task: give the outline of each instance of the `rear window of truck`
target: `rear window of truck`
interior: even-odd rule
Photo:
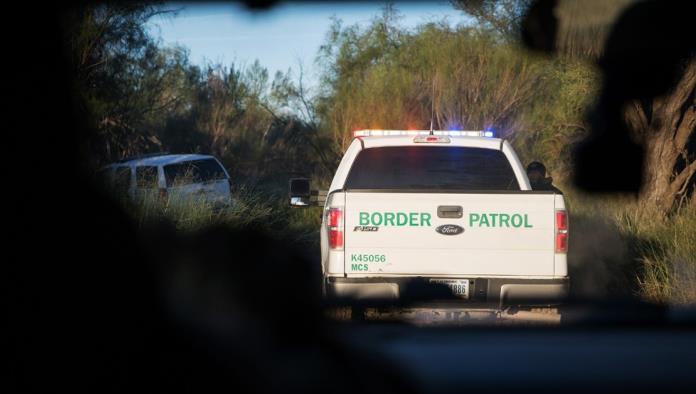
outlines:
[[[359,153],[351,169],[345,185],[345,189],[433,189],[487,191],[521,190],[510,163],[502,151],[490,149],[467,147],[418,147],[390,147],[368,148]]]
[[[194,183],[208,182],[216,180],[227,179],[226,175],[221,165],[215,159],[202,159],[200,160],[192,160],[164,166],[164,170],[167,186],[181,186]]]

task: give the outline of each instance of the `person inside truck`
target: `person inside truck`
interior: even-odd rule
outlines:
[[[528,165],[526,170],[530,183],[532,190],[546,190],[553,191],[560,194],[564,194],[559,189],[552,184],[552,177],[546,177],[546,167],[542,163],[537,161],[533,161]]]

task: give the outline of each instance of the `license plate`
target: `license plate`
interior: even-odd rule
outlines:
[[[431,279],[430,282],[433,283],[443,284],[449,287],[452,292],[455,296],[467,299],[469,298],[469,279]]]

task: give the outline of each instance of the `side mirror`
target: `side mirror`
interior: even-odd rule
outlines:
[[[306,178],[291,178],[289,184],[289,200],[290,206],[295,207],[323,206],[327,198],[327,191],[313,190],[310,189],[310,180]]]
[[[289,184],[289,200],[290,206],[297,207],[305,207],[310,205],[310,199],[311,195],[310,186],[310,180],[307,178],[291,178]]]

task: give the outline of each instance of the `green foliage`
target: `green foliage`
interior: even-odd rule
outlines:
[[[541,87],[535,91],[536,97],[519,119],[520,131],[512,136],[512,142],[524,163],[537,160],[547,163],[547,167],[559,182],[566,183],[570,169],[570,153],[573,148],[587,132],[588,126],[585,120],[585,113],[594,100],[599,86],[597,72],[594,66],[582,61],[569,60],[549,62]]]
[[[662,302],[679,304],[692,303],[696,300],[696,211],[694,204],[690,204],[671,216],[668,220],[655,220],[655,218],[637,214],[641,210],[633,210],[626,212],[622,212],[620,218],[626,225],[626,232],[634,235],[639,240],[633,245],[642,269],[635,274],[640,285],[640,295],[653,302]]]
[[[468,26],[453,27],[445,23],[427,23],[412,31],[401,30],[398,26],[388,26],[389,17],[383,16],[364,29],[355,26],[343,27],[339,20],[335,22],[320,53],[320,60],[325,66],[323,78],[325,90],[317,100],[323,129],[333,140],[337,150],[343,150],[350,140],[352,131],[363,128],[383,128],[428,129],[432,112],[434,128],[495,129],[498,134],[510,138],[525,162],[537,160],[553,163],[566,163],[572,146],[585,132],[584,112],[595,95],[598,80],[594,68],[584,61],[570,59],[556,60],[527,53],[517,45],[501,39],[499,34]],[[567,173],[568,168],[551,165],[551,170],[559,175]]]
[[[570,241],[568,257],[570,274],[573,279],[573,292],[580,296],[605,298],[610,297],[639,297],[650,302],[677,304],[696,303],[696,222],[696,203],[687,201],[680,209],[664,219],[653,215],[645,203],[635,198],[585,195],[570,188],[565,196],[567,206],[570,206]]]
[[[331,130],[336,146],[345,147],[353,130],[363,128],[428,128],[432,114],[435,129],[457,128],[480,129],[493,126],[506,135],[513,133],[521,110],[535,98],[534,89],[545,76],[544,63],[522,55],[518,48],[500,41],[495,36],[473,28],[463,27],[452,28],[445,24],[430,23],[422,26],[415,32],[401,31],[395,25],[387,28],[385,20],[376,20],[369,28],[362,30],[356,26],[342,29],[339,23],[335,24],[329,42],[322,48],[322,60],[334,59],[332,65],[325,71],[324,82],[333,88],[318,99],[324,129]]]
[[[603,51],[603,45],[613,23],[621,12],[628,6],[635,2],[635,0],[585,0],[581,1],[567,0],[561,0],[555,8],[554,13],[558,19],[558,30],[556,36],[556,49],[560,56],[569,59],[597,59]]]
[[[68,50],[75,70],[75,94],[84,116],[96,133],[89,138],[85,147],[91,165],[95,168],[126,156],[161,151],[180,153],[195,152],[215,154],[239,179],[262,178],[282,173],[286,177],[296,174],[308,175],[322,169],[326,175],[333,171],[338,158],[325,145],[328,140],[319,136],[310,100],[302,86],[293,83],[290,73],[277,75],[271,84],[267,69],[257,61],[248,66],[209,64],[202,69],[189,63],[188,52],[180,47],[163,47],[148,35],[144,26],[146,21],[153,16],[168,12],[160,7],[135,3],[127,5],[105,3],[76,9],[66,16]],[[300,107],[306,110],[303,117],[291,111]],[[296,142],[302,139],[312,140],[310,144]]]
[[[257,229],[275,238],[303,246],[311,258],[316,258],[319,254],[319,231],[322,210],[319,206],[303,209],[291,208],[285,198],[280,198],[277,193],[270,194],[263,189],[240,185],[232,192],[232,202],[227,206],[222,207],[194,196],[163,200],[155,193],[144,193],[135,201],[122,197],[121,202],[141,229],[148,229],[159,224],[168,223],[179,232],[187,233],[199,231],[210,226],[225,226],[236,229]]]
[[[160,221],[170,222],[180,232],[193,232],[212,225],[223,224],[237,228],[269,223],[274,216],[272,208],[272,204],[269,200],[254,192],[245,188],[240,188],[233,194],[233,201],[229,206],[221,207],[194,195],[174,199],[170,198],[163,200],[155,193],[148,193],[141,196],[134,202],[124,200],[127,209],[137,221],[140,227],[144,227]]]
[[[514,41],[519,37],[520,29],[523,17],[526,11],[533,2],[530,0],[453,0],[452,3],[454,7],[461,10],[476,19],[478,27],[494,31],[499,34],[505,39],[510,41]]]
[[[157,146],[159,142],[147,126],[153,117],[159,112],[168,110],[177,102],[167,98],[166,92],[176,79],[178,73],[188,62],[187,55],[181,50],[170,53],[164,53],[147,33],[144,24],[149,18],[165,11],[155,6],[135,3],[124,5],[106,3],[78,8],[65,16],[67,49],[69,53],[74,73],[75,95],[85,117],[97,133],[88,142],[87,150],[91,153],[90,157],[95,164],[135,153],[144,147]]]

